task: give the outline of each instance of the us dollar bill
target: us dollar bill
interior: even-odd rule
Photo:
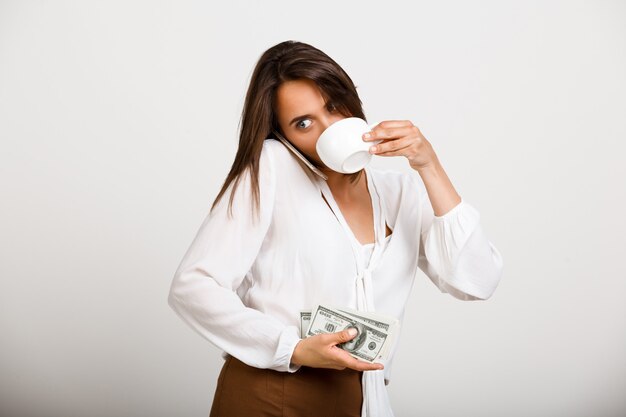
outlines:
[[[338,311],[348,314],[377,328],[384,331],[389,332],[393,327],[398,325],[399,321],[395,317],[387,316],[383,315],[379,313],[374,313],[355,310],[341,307],[343,308],[337,308],[337,312]]]
[[[354,338],[347,342],[336,345],[340,348],[346,351],[354,357],[372,363],[386,360],[384,353],[389,352],[385,347],[387,341],[393,339],[390,334],[391,324],[382,322],[377,323],[369,317],[364,316],[358,317],[352,314],[333,307],[321,305],[317,305],[311,312],[310,323],[306,333],[306,337],[313,336],[318,334],[339,332],[351,328],[355,328],[358,333]]]
[[[301,338],[305,338],[308,331],[310,325],[311,315],[311,311],[301,311],[300,314],[300,332]]]
[[[366,312],[345,308],[339,308],[338,310],[369,324],[374,327],[389,334],[381,352],[381,359],[386,361],[392,348],[396,341],[399,331],[400,323],[397,318],[379,313]]]

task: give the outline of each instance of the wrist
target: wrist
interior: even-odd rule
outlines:
[[[423,179],[428,178],[436,178],[441,176],[442,171],[442,167],[438,160],[439,159],[435,159],[430,162],[426,164],[422,165],[418,167],[414,166],[413,167],[420,175]]]
[[[422,179],[429,197],[435,216],[440,217],[449,211],[460,203],[462,199],[455,189],[452,183],[446,173],[443,167],[438,160],[434,160],[433,162],[415,169],[416,169]]]
[[[292,352],[290,363],[295,366],[299,366],[301,365],[300,360],[300,351],[302,339],[295,344],[295,346]]]

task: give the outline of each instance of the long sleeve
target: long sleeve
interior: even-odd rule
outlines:
[[[446,292],[461,300],[486,300],[493,294],[502,276],[503,263],[501,255],[495,246],[489,241],[480,224],[480,214],[475,208],[463,199],[459,204],[441,216],[435,216],[424,185],[415,180],[420,190],[420,202],[422,209],[418,266],[442,292]]]
[[[244,305],[236,292],[253,264],[264,240],[271,222],[276,186],[276,178],[273,158],[270,147],[264,144],[259,164],[260,220],[252,211],[252,197],[249,170],[243,175],[234,195],[232,218],[227,216],[228,203],[233,189],[233,182],[210,214],[206,216],[174,275],[168,297],[168,303],[181,319],[203,337],[224,351],[251,366],[295,373],[300,367],[291,364],[291,355],[300,338],[297,326],[286,325],[274,317]]]

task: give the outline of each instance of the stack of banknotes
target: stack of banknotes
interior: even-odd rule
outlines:
[[[398,334],[400,323],[396,318],[378,313],[361,311],[324,305],[317,305],[310,311],[301,311],[300,316],[300,323],[301,339],[319,334],[340,332],[349,328],[355,328],[359,332],[353,339],[337,346],[351,354],[355,358],[372,363],[383,363],[387,361]]]

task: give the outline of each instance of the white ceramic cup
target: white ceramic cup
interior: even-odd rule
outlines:
[[[382,140],[363,141],[362,135],[372,129],[377,123],[368,125],[366,121],[357,117],[349,117],[340,120],[332,124],[322,132],[316,144],[316,149],[319,156],[324,164],[334,171],[347,174],[354,173],[365,167],[371,160],[373,155],[369,153],[369,148],[375,144],[382,142]]]

